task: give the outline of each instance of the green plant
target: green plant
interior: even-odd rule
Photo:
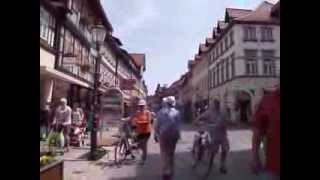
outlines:
[[[40,157],[40,167],[44,166],[53,162],[57,160],[52,156],[46,155],[44,155]]]

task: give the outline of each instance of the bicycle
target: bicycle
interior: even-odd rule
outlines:
[[[133,153],[132,150],[138,149],[137,145],[136,144],[136,135],[134,132],[134,130],[135,128],[131,126],[128,120],[128,118],[124,118],[123,120],[122,118],[122,124],[120,124],[119,131],[119,138],[120,138],[117,144],[116,143],[114,154],[115,164],[120,164],[130,155],[132,160],[136,159]]]
[[[192,168],[196,168],[199,163],[205,159],[209,159],[210,151],[209,152],[210,138],[209,133],[203,130],[198,130],[194,137],[192,150],[191,151],[192,156],[193,160]]]

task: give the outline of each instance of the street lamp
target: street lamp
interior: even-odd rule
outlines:
[[[93,40],[96,46],[97,53],[97,57],[95,65],[94,80],[94,87],[93,92],[92,103],[94,106],[93,113],[92,111],[93,117],[92,126],[92,130],[90,140],[91,138],[90,147],[90,155],[89,159],[94,160],[96,159],[97,139],[97,126],[98,120],[97,116],[99,111],[97,94],[98,94],[99,89],[100,69],[101,59],[100,46],[104,41],[104,39],[106,35],[106,31],[103,25],[97,25],[92,28],[92,30]]]

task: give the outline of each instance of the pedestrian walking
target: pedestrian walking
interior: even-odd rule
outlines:
[[[265,169],[264,176],[269,180],[280,180],[280,86],[274,92],[266,95],[262,98],[258,107],[257,108],[252,120],[253,133],[252,142],[252,169],[254,173],[258,173]],[[266,158],[264,168],[261,161],[260,152],[260,146],[265,139],[265,156]]]
[[[79,108],[78,104],[75,104],[72,111],[72,123],[78,125],[83,121],[83,118],[84,116],[82,111],[81,108]]]
[[[162,169],[162,180],[169,180],[173,179],[174,173],[174,157],[176,145],[180,137],[180,124],[181,120],[180,116],[179,111],[175,109],[175,97],[169,97],[164,99],[163,100],[163,106],[157,114],[156,118],[155,127],[155,141],[160,143],[160,150]]]
[[[221,148],[220,165],[219,171],[224,174],[228,173],[227,172],[226,162],[228,153],[230,148],[229,142],[227,134],[227,125],[228,117],[226,112],[220,107],[220,103],[218,100],[214,100],[213,107],[212,109],[207,111],[198,118],[199,119],[203,119],[207,121],[208,125],[207,126],[211,141],[209,145],[210,152],[211,156],[209,158],[209,164],[206,176],[210,174],[211,169],[213,165],[214,159],[220,148]]]
[[[92,130],[92,128],[94,116],[93,110],[94,112],[94,107],[95,106],[91,105],[90,105],[88,110],[87,108],[86,115],[87,119],[86,126],[86,132],[89,137]]]
[[[142,99],[138,102],[137,106],[138,106],[136,113],[131,117],[131,123],[135,128],[135,130],[137,134],[138,148],[142,150],[142,156],[141,160],[139,164],[142,165],[145,163],[147,156],[147,144],[151,134],[151,112],[146,109],[146,101]]]
[[[44,139],[48,136],[49,130],[50,121],[51,115],[51,109],[49,103],[46,103],[42,109],[41,108],[40,115],[40,139]]]
[[[64,98],[63,97],[60,101],[60,106],[58,106],[56,111],[55,114],[54,119],[52,124],[57,127],[62,127],[61,128],[61,129],[63,133],[65,141],[65,147],[67,152],[69,151],[70,139],[70,132],[72,120],[72,112],[71,108],[67,105],[67,100]]]

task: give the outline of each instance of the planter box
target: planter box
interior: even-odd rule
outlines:
[[[64,167],[63,164],[63,160],[56,160],[58,161],[49,164],[40,168],[40,180],[63,180],[63,171]]]

